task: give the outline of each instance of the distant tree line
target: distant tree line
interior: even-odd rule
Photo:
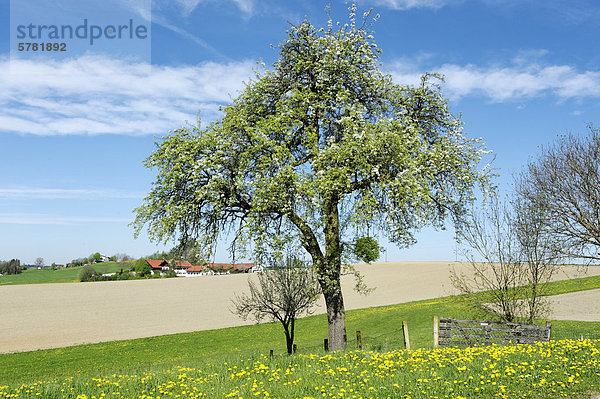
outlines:
[[[19,259],[12,259],[9,261],[0,261],[0,274],[5,275],[12,275],[19,274],[25,268],[21,266],[21,263]]]
[[[96,252],[87,257],[83,257],[75,259],[68,263],[67,263],[66,267],[77,267],[100,262],[103,256],[98,252]],[[135,259],[125,253],[118,253],[110,257],[109,256],[109,261],[118,262],[123,261],[132,260]]]
[[[197,243],[193,242],[191,243],[187,243],[183,246],[176,246],[166,251],[158,251],[143,258],[147,259],[176,260],[184,260],[189,262],[193,264],[202,264],[206,260],[201,250],[200,246]]]

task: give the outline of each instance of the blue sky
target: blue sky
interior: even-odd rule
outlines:
[[[153,1],[149,13],[149,0],[109,0],[102,2],[106,16],[133,15],[151,25],[150,56],[125,50],[70,53],[60,58],[49,54],[23,59],[11,55],[10,1],[0,0],[0,247],[0,260],[18,258],[27,264],[42,256],[47,263],[64,263],[97,251],[107,255],[123,253],[138,257],[160,249],[143,236],[135,240],[130,226],[134,210],[151,186],[156,172],[144,168],[141,161],[153,151],[155,139],[201,116],[206,123],[219,117],[218,107],[229,102],[251,76],[260,58],[268,65],[277,60],[277,51],[270,46],[284,41],[289,23],[298,24],[306,17],[319,27],[328,22],[323,1],[195,0]],[[561,1],[557,0],[358,0],[359,15],[372,7],[381,17],[374,27],[376,44],[382,49],[382,68],[393,76],[396,83],[415,83],[425,70],[445,74],[444,94],[450,98],[453,112],[462,114],[466,132],[473,137],[482,137],[494,154],[501,190],[509,191],[512,175],[558,135],[568,132],[583,133],[587,122],[596,122],[600,104],[600,45],[598,23],[600,4],[592,0]],[[455,252],[452,230],[442,232],[426,229],[417,235],[418,244],[402,251],[388,245],[383,260],[454,260]],[[346,21],[348,4],[340,1],[330,1],[332,18]],[[221,244],[215,259],[223,262],[229,259]],[[13,11],[27,0],[12,0]],[[99,13],[90,9],[90,18]]]

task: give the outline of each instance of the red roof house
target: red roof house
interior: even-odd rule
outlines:
[[[153,270],[163,270],[163,269],[168,267],[168,263],[166,260],[162,260],[146,259],[146,262],[150,265]]]
[[[175,268],[182,268],[187,269],[193,266],[189,261],[185,261],[185,260],[183,261],[174,261],[173,266]]]
[[[204,267],[199,265],[194,265],[196,266],[192,266],[185,270],[189,273],[198,273],[203,271]]]

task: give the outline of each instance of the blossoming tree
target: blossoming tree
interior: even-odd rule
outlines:
[[[266,249],[298,242],[309,254],[326,302],[330,349],[346,348],[345,310],[340,283],[344,256],[353,249],[343,242],[350,234],[368,226],[403,248],[414,242],[413,232],[428,224],[443,227],[448,217],[459,222],[478,185],[487,182],[486,172],[478,167],[485,150],[480,140],[467,138],[463,133],[461,120],[452,114],[436,82],[441,77],[427,73],[416,87],[396,85],[378,66],[380,52],[372,37],[369,24],[357,25],[352,6],[349,24],[334,24],[330,21],[327,28],[317,29],[308,20],[290,29],[287,40],[279,46],[279,58],[271,70],[258,73],[234,101],[223,109],[223,117],[205,127],[199,126],[175,130],[157,145],[157,150],[146,159],[146,167],[159,169],[152,189],[136,212],[135,226],[137,235],[146,226],[151,238],[157,241],[215,242],[224,231],[235,231],[232,248],[252,248],[258,257]]]

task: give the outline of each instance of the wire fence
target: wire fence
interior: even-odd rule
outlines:
[[[558,330],[556,331],[552,331],[551,336],[551,340],[561,340],[565,339],[578,340],[600,340],[600,332],[582,332],[564,331]]]
[[[367,351],[385,352],[394,350],[410,348],[410,334],[407,341],[408,332],[401,328],[386,330],[361,329],[348,334],[347,339],[347,349],[361,349]],[[565,328],[552,328],[550,338],[552,340],[560,340],[564,339],[581,340],[587,339],[594,340],[600,339],[600,323],[593,323],[596,325],[590,326],[590,331],[581,331]],[[307,353],[318,354],[327,352],[325,345],[326,336],[319,339],[318,338],[308,341],[304,341],[296,347],[298,353]],[[433,329],[432,329],[430,342],[423,348],[428,349],[433,349]],[[423,347],[422,336],[421,340],[417,342],[419,347]],[[274,350],[276,353],[281,351]]]
[[[384,352],[399,349],[405,349],[406,345],[403,329],[395,329],[393,330],[370,330],[354,331],[347,336],[347,349],[361,349],[367,351],[371,351]],[[328,350],[328,339],[326,335],[324,337],[313,339],[309,341],[303,340],[302,343],[297,345],[297,353],[325,354]],[[279,345],[277,348],[273,350],[274,354],[281,353],[282,349]]]

